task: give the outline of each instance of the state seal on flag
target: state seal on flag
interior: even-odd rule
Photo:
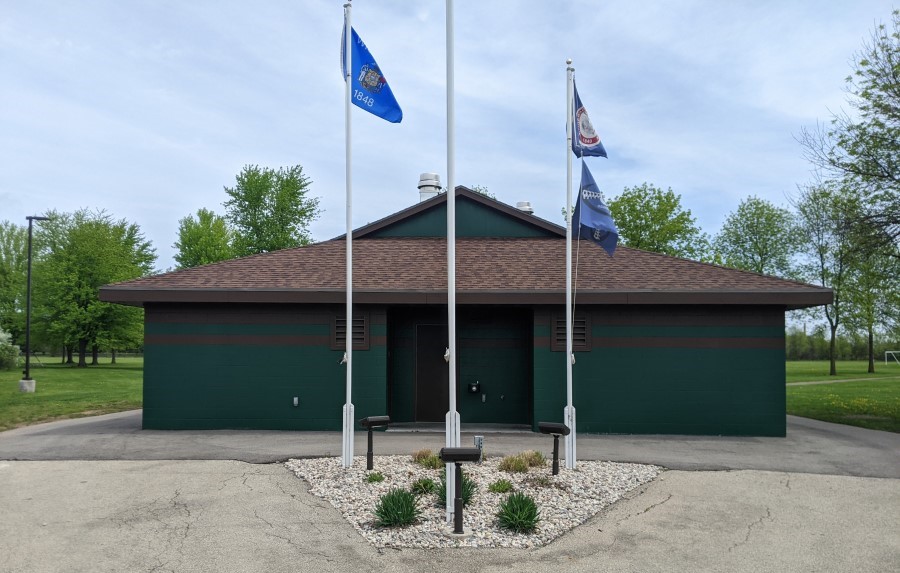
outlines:
[[[576,112],[576,121],[578,125],[578,136],[581,144],[587,146],[592,146],[597,144],[600,140],[599,136],[594,129],[586,111],[585,107],[580,107]]]
[[[371,93],[379,93],[386,83],[386,81],[375,63],[361,65],[360,73],[358,80],[362,87]]]

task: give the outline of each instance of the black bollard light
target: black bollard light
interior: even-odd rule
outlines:
[[[370,416],[359,420],[360,425],[368,430],[367,459],[367,470],[373,470],[373,428],[378,427],[385,427],[389,425],[390,421],[389,416]]]
[[[539,422],[538,427],[540,432],[544,434],[550,434],[554,436],[552,471],[552,475],[558,475],[559,471],[559,464],[558,457],[559,443],[558,441],[560,436],[567,436],[570,432],[570,428],[564,424],[560,423],[544,422]]]
[[[463,512],[462,489],[462,463],[469,462],[478,462],[481,457],[481,449],[473,447],[445,447],[440,450],[440,458],[445,463],[455,463],[454,520],[453,534],[463,534]]]

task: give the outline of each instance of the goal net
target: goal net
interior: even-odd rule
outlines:
[[[891,359],[899,364],[900,364],[900,350],[895,350],[891,351],[885,351],[885,364],[888,364],[890,358]]]

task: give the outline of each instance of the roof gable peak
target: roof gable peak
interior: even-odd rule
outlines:
[[[463,186],[457,186],[455,192],[457,211],[457,237],[537,237],[542,236],[565,237],[565,228]],[[405,236],[446,236],[446,215],[447,193],[445,192],[352,231],[354,239]],[[343,239],[342,235],[334,239]]]

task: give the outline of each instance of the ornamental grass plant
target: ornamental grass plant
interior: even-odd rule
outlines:
[[[377,527],[401,527],[412,524],[419,520],[421,513],[416,497],[412,492],[399,488],[393,488],[380,498],[374,510],[376,518],[375,523]]]
[[[537,524],[540,520],[540,513],[534,500],[529,496],[522,493],[513,493],[501,502],[497,516],[500,527],[521,533],[530,533],[536,528]]]

